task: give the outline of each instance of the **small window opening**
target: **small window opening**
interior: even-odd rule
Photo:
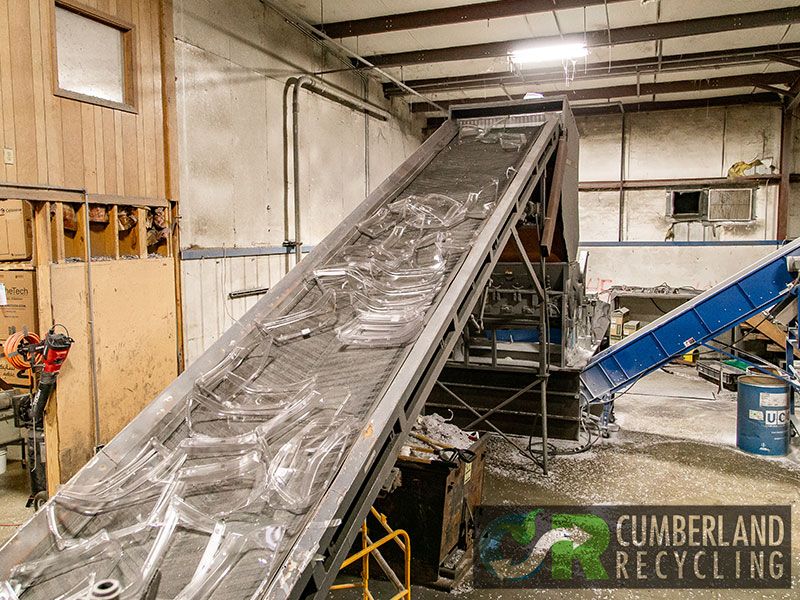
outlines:
[[[675,217],[686,217],[699,216],[701,212],[701,207],[702,191],[687,191],[679,192],[675,191],[672,196],[672,215]]]
[[[92,9],[57,0],[55,10],[55,45],[56,67],[55,94],[79,101],[130,111],[134,111],[133,52],[132,26]]]

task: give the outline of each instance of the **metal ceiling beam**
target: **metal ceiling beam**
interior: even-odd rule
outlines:
[[[782,63],[796,68],[800,68],[800,61],[787,57],[782,54],[778,53],[773,53],[768,55],[768,58],[773,61]]]
[[[746,94],[667,101],[643,102],[611,103],[604,105],[587,106],[575,105],[571,106],[572,113],[577,116],[596,116],[614,114],[620,114],[622,108],[626,113],[641,112],[651,112],[689,108],[702,108],[718,106],[733,106],[755,104],[764,104],[781,106],[781,97],[772,93],[757,93],[755,94]],[[425,130],[432,131],[439,127],[447,118],[444,117],[428,117]],[[543,107],[543,110],[558,110],[559,101],[553,100],[553,107]]]
[[[775,45],[662,56],[652,56],[609,62],[597,62],[578,67],[575,74],[576,81],[633,74],[650,71],[664,72],[698,68],[750,64],[771,61],[785,63],[800,68],[800,60],[794,60],[790,57],[800,56],[800,43],[795,44]],[[563,67],[521,71],[517,73],[501,72],[412,80],[407,80],[405,84],[421,93],[434,93],[458,90],[477,89],[503,85],[536,84],[564,80]],[[393,83],[384,83],[384,94],[388,97],[407,95],[401,88]]]
[[[547,92],[542,92],[544,97],[566,97],[570,102],[630,97],[641,97],[656,94],[705,91],[741,87],[758,87],[762,85],[793,84],[798,77],[798,71],[788,71],[773,73],[759,73],[713,78],[623,85],[598,88],[589,88]],[[506,96],[488,98],[474,97],[449,101],[443,100],[436,102],[445,109],[455,105],[479,102],[495,102],[508,100]],[[416,102],[410,104],[411,112],[431,112],[431,108],[426,103]],[[512,99],[522,99],[524,94],[512,95]]]
[[[800,77],[793,81],[787,94],[791,97],[787,104],[785,108],[785,113],[791,115],[796,107],[800,101]]]
[[[605,29],[567,35],[522,39],[377,55],[366,57],[375,65],[384,67],[508,56],[513,51],[537,45],[556,44],[566,42],[585,42],[588,47],[601,47],[684,37],[729,31],[792,24],[800,21],[800,6],[786,8],[658,23],[611,29]]]
[[[780,106],[781,102],[780,96],[772,93],[755,93],[753,94],[743,94],[705,98],[698,98],[664,101],[636,102],[621,103],[623,110],[628,113],[650,112],[679,109],[758,104],[766,104]],[[619,105],[613,104],[607,107],[589,106],[576,106],[572,107],[574,113],[583,116],[592,116],[619,112]]]
[[[454,24],[502,18],[598,5],[604,5],[606,0],[497,0],[474,4],[396,14],[339,22],[316,24],[316,28],[333,38],[341,38],[420,28],[433,26]],[[608,0],[609,4],[626,0]]]
[[[791,94],[789,90],[776,87],[768,84],[759,83],[755,86],[763,90],[772,92],[788,98],[794,98],[795,94]]]

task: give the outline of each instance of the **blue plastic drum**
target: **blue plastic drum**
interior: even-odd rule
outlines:
[[[737,447],[745,452],[765,456],[782,456],[788,454],[790,434],[789,411],[789,386],[782,381],[765,375],[746,375],[738,378],[737,439]]]

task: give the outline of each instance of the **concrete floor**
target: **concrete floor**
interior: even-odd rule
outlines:
[[[29,519],[33,514],[33,510],[25,507],[29,494],[29,490],[27,474],[19,461],[9,461],[6,472],[0,475],[0,545],[13,534],[17,527]]]
[[[509,446],[495,440],[491,443],[483,499],[485,503],[544,504],[644,503],[649,504],[792,504],[795,513],[800,500],[800,450],[796,440],[789,458],[769,459],[749,456],[735,449],[735,393],[716,394],[716,386],[695,377],[689,369],[670,367],[671,374],[659,371],[646,378],[616,402],[619,431],[582,455],[556,458],[547,478]],[[467,581],[453,595],[414,586],[413,598],[423,600],[444,600],[455,595],[464,600],[552,598],[642,600],[671,598],[772,600],[800,598],[800,527],[795,519],[793,547],[793,591],[617,590],[473,590]],[[15,527],[33,514],[24,505],[28,495],[26,475],[19,462],[12,462],[0,479],[0,543],[12,534]],[[376,598],[391,598],[391,590],[384,582],[374,581],[372,589]],[[331,592],[330,598],[361,598],[356,591]]]
[[[800,502],[800,450],[796,439],[789,458],[767,459],[744,454],[735,448],[735,394],[728,392],[716,395],[716,386],[696,377],[691,369],[670,366],[671,373],[657,372],[644,379],[617,401],[616,409],[619,431],[584,454],[554,459],[550,476],[545,477],[515,451],[503,443],[492,441],[483,499],[486,504],[508,503],[533,505],[550,504],[792,504],[795,515],[792,570],[794,590],[474,590],[466,581],[453,594],[464,600],[543,598],[646,600],[667,598],[718,599],[800,599],[800,527],[797,523],[797,507]],[[424,600],[443,600],[453,595],[414,586],[413,598]],[[389,598],[391,589],[382,582],[374,582],[375,598]],[[357,592],[331,592],[329,598],[357,598]]]

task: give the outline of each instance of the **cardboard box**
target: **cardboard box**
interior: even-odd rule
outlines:
[[[0,260],[10,260],[17,261],[30,259],[32,255],[32,208],[29,202],[21,200],[1,200],[0,205]]]
[[[620,308],[612,312],[611,316],[610,335],[617,337],[622,337],[624,324],[628,321],[630,312],[628,308]]]
[[[0,343],[6,339],[11,332],[25,330],[38,333],[37,310],[35,287],[35,273],[31,271],[0,271]],[[7,382],[13,385],[27,385],[27,378],[17,378],[17,373],[4,357],[0,357],[0,376]]]
[[[639,330],[641,326],[641,322],[637,320],[631,320],[626,322],[623,326],[623,336],[626,337],[634,333]]]

